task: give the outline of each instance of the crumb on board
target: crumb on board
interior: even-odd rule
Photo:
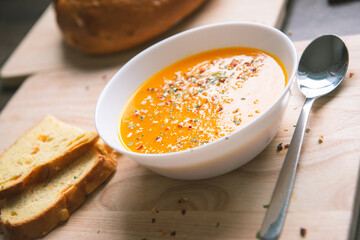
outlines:
[[[279,143],[277,146],[276,150],[279,152],[283,150],[284,149],[288,149],[290,146],[290,144],[287,144],[283,145],[283,143]]]
[[[310,128],[306,128],[305,132],[308,133],[310,132]]]
[[[159,213],[160,212],[158,208],[154,207],[152,210],[153,213]]]
[[[319,143],[323,143],[324,139],[323,135],[320,135],[318,141]]]
[[[351,79],[354,75],[355,74],[351,72],[350,74],[349,72],[349,76]]]
[[[178,202],[179,204],[184,203],[188,201],[188,198],[183,196],[184,197],[180,197],[182,198],[178,200]]]
[[[288,127],[284,127],[283,129],[284,131],[288,131],[289,130]]]
[[[300,230],[300,234],[303,239],[304,237],[305,239],[306,235],[307,232],[305,228],[301,227]]]
[[[185,215],[186,213],[186,209],[182,209],[181,212],[182,215]]]

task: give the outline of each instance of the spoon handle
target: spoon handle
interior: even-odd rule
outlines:
[[[271,199],[269,207],[266,214],[260,231],[261,239],[268,240],[277,239],[281,232],[284,222],[292,190],[299,159],[302,144],[307,122],[312,105],[316,98],[306,98],[305,102],[301,111],[289,148],[284,161]]]

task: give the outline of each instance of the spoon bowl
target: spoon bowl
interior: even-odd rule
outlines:
[[[295,130],[275,187],[271,200],[260,231],[261,239],[270,240],[279,238],[284,222],[289,203],[300,155],[300,153],[307,122],[313,102],[318,98],[334,90],[341,83],[345,76],[348,67],[349,59],[348,51],[345,45],[341,39],[334,35],[325,35],[314,40],[305,50],[300,60],[298,68],[297,81],[300,91],[304,94],[306,98],[297,123]]]
[[[300,90],[307,98],[320,97],[332,91],[340,84],[344,77],[347,70],[349,54],[346,47],[341,39],[333,35],[324,35],[313,41],[306,49],[303,53],[298,67],[297,82]]]

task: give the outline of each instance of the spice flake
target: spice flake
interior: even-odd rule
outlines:
[[[301,227],[300,230],[300,236],[303,238],[307,237],[306,236],[307,230],[305,228]]]
[[[182,209],[181,212],[182,215],[185,215],[186,213],[186,209]]]
[[[261,235],[259,230],[256,234],[256,238],[259,239],[261,239]]]

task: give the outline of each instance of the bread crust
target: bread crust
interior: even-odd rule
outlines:
[[[78,182],[65,191],[59,199],[50,207],[32,218],[25,221],[12,224],[2,219],[1,222],[5,235],[10,239],[34,239],[40,236],[46,235],[48,233],[54,228],[61,223],[67,221],[71,213],[75,211],[86,199],[86,197],[105,181],[116,168],[116,161],[113,154],[101,155],[98,157],[97,161],[88,173],[81,178]]]
[[[110,53],[123,50],[128,49],[146,41],[164,32],[184,18],[200,6],[206,0],[112,0],[55,0],[55,9],[58,24],[63,34],[65,41],[71,46],[87,54],[99,54]]]
[[[86,142],[82,144],[74,146],[73,148],[54,159],[41,165],[35,167],[27,174],[22,176],[15,180],[11,180],[13,183],[4,187],[0,189],[0,200],[5,199],[20,193],[21,192],[30,185],[36,183],[43,181],[53,176],[69,164],[72,160],[77,158],[82,155],[94,145],[99,139],[98,134],[94,132],[93,137]],[[40,122],[28,130],[23,136],[24,136],[38,125],[41,121]],[[18,142],[16,141],[13,145],[14,145]]]

